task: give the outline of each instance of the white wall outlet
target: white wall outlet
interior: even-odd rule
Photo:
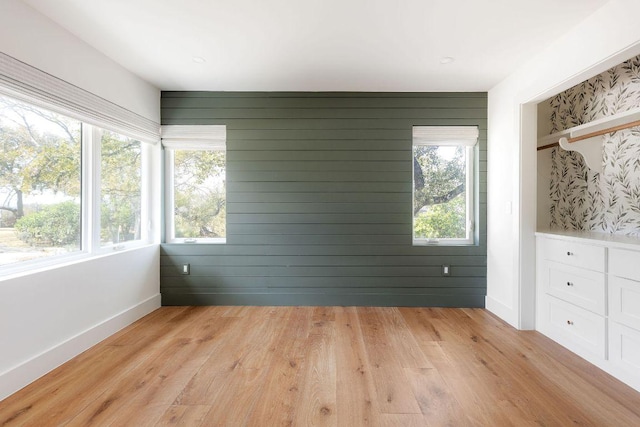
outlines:
[[[442,275],[445,276],[450,276],[451,274],[451,270],[450,265],[442,265]]]

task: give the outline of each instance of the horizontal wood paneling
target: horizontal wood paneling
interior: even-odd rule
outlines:
[[[228,155],[227,160],[231,163],[237,161],[241,162],[248,161],[293,161],[297,162],[316,161],[324,161],[328,162],[339,161],[355,162],[372,161],[406,161],[411,159],[411,144],[407,149],[394,151],[388,150],[381,151],[367,150],[334,151],[320,150],[276,150],[270,151],[264,147],[260,150],[246,151],[233,151],[228,146]]]
[[[315,266],[324,266],[328,267],[339,266],[438,266],[451,262],[455,265],[470,266],[485,266],[486,262],[481,257],[473,256],[430,256],[426,258],[411,256],[345,256],[319,255],[312,256],[306,255],[299,255],[295,256],[287,255],[246,255],[241,257],[230,255],[202,255],[195,258],[189,255],[176,255],[171,257],[164,257],[161,261],[161,267],[169,266],[178,267],[185,263],[191,263],[192,268],[196,266],[282,266],[300,266],[304,267]]]
[[[327,108],[323,109],[311,108],[223,108],[162,108],[163,113],[171,116],[173,120],[190,119],[208,119],[214,110],[217,120],[242,119],[240,120],[253,119],[259,120],[272,119],[281,120],[285,123],[291,120],[306,119],[327,121],[338,120],[346,121],[372,119],[387,121],[394,120],[423,119],[426,115],[431,119],[483,119],[486,112],[484,108],[456,108],[444,109],[432,108],[428,109],[416,108]]]
[[[182,292],[175,294],[163,293],[163,305],[238,305],[261,306],[360,306],[383,307],[484,307],[485,295],[451,295],[438,290],[431,293],[426,291],[419,294],[396,292],[390,294],[382,293],[371,294],[358,292],[355,288],[352,293],[335,294],[325,291],[321,293],[305,293],[284,289],[280,292],[270,289],[259,292],[218,292],[211,290],[201,293]]]
[[[396,245],[377,246],[367,245],[274,245],[270,244],[262,245],[237,245],[226,243],[228,244],[210,244],[162,245],[161,256],[174,257],[180,255],[189,255],[193,256],[210,255],[221,256],[225,255],[234,256],[261,255],[285,255],[289,256],[308,255],[318,255],[323,256],[327,255],[354,256],[366,255],[371,256],[379,255],[400,256],[417,256],[423,259],[439,255],[452,257],[468,255],[479,256],[485,253],[485,244],[465,246],[440,246],[430,245],[418,246]]]
[[[369,288],[376,289],[380,292],[387,290],[417,288],[449,288],[450,293],[459,292],[460,289],[474,288],[482,290],[484,286],[483,278],[455,277],[434,277],[426,279],[422,277],[399,277],[395,278],[381,277],[335,277],[327,284],[326,278],[313,276],[301,277],[251,276],[220,277],[213,281],[203,276],[189,276],[181,279],[176,276],[167,276],[165,288],[183,292],[186,285],[192,292],[208,288],[214,289],[223,286],[231,286],[239,289],[260,288],[320,288],[331,290],[338,288],[344,291],[358,291],[362,288]]]
[[[293,93],[162,92],[162,124],[223,124],[227,126],[227,244],[163,244],[161,254],[161,289],[164,304],[239,304],[484,306],[486,282],[486,93]],[[413,125],[476,125],[481,129],[478,160],[479,240],[475,246],[413,246],[411,235],[412,129]],[[441,277],[441,264],[451,265],[451,277]],[[191,275],[181,275],[181,265],[191,264]]]

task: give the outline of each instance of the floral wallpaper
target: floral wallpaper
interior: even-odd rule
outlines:
[[[589,169],[580,154],[554,147],[551,154],[550,207],[551,227],[567,229],[599,231],[640,237],[640,126],[606,135],[603,148],[603,171],[600,175]],[[551,134],[604,117],[640,107],[640,56],[637,56],[549,99],[551,110],[550,116]]]

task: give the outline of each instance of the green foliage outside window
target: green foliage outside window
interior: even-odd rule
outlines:
[[[225,175],[226,160],[225,151],[198,151],[176,150],[174,154],[174,210],[175,238],[222,238],[226,236],[226,208]]]
[[[466,225],[465,200],[464,195],[459,195],[447,203],[430,206],[427,212],[420,213],[414,217],[414,236],[430,239],[453,238],[466,238]]]
[[[0,265],[48,256],[54,254],[80,250],[81,236],[80,202],[81,196],[81,144],[81,122],[67,117],[0,96]],[[102,138],[99,145],[101,152],[100,207],[101,217],[100,240],[102,246],[141,238],[141,193],[142,189],[141,142],[107,131],[101,131]]]
[[[100,238],[103,246],[123,242],[140,239],[141,227],[141,193],[142,189],[141,164],[141,142],[108,131],[104,131],[101,140],[101,231]]]
[[[67,201],[58,204],[48,205],[37,211],[24,216],[18,219],[15,224],[15,229],[20,239],[31,245],[38,246],[46,246],[63,247],[68,246],[79,247],[80,243],[80,206],[76,203],[72,201]]]
[[[414,149],[414,203],[413,207],[414,219],[413,236],[417,239],[466,239],[466,147],[460,146],[417,145]]]

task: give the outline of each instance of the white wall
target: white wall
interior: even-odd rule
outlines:
[[[551,148],[545,150],[537,151],[537,198],[537,215],[536,228],[539,230],[549,228],[551,218],[550,216],[551,200],[549,196],[549,190],[551,171]],[[551,112],[550,102],[544,101],[537,104],[537,136],[540,138],[549,135],[551,131],[551,123],[549,119]]]
[[[160,306],[159,287],[159,245],[151,245],[140,249],[115,253],[101,257],[31,273],[0,282],[0,372],[0,400],[18,390],[39,377],[129,324]]]
[[[73,84],[156,122],[160,123],[160,91],[153,86],[122,67],[29,6],[18,0],[1,0],[0,5],[0,51],[41,70]]]
[[[0,399],[4,398],[55,367],[160,306],[159,283],[159,227],[154,225],[155,244],[26,274],[0,278]],[[159,123],[159,90],[132,74],[18,0],[1,0],[0,5],[0,51],[78,86]],[[154,162],[148,179],[155,184],[152,190],[152,200],[156,201],[151,217],[155,225],[159,223],[160,148],[154,147]]]
[[[514,326],[525,329],[534,328],[533,314],[535,279],[534,235],[536,218],[536,154],[535,150],[537,119],[535,104],[640,53],[640,28],[637,24],[637,18],[640,14],[640,3],[636,0],[612,0],[500,83],[489,91],[488,108],[488,283],[486,307]],[[505,206],[507,202],[513,202],[513,211],[509,214]]]

